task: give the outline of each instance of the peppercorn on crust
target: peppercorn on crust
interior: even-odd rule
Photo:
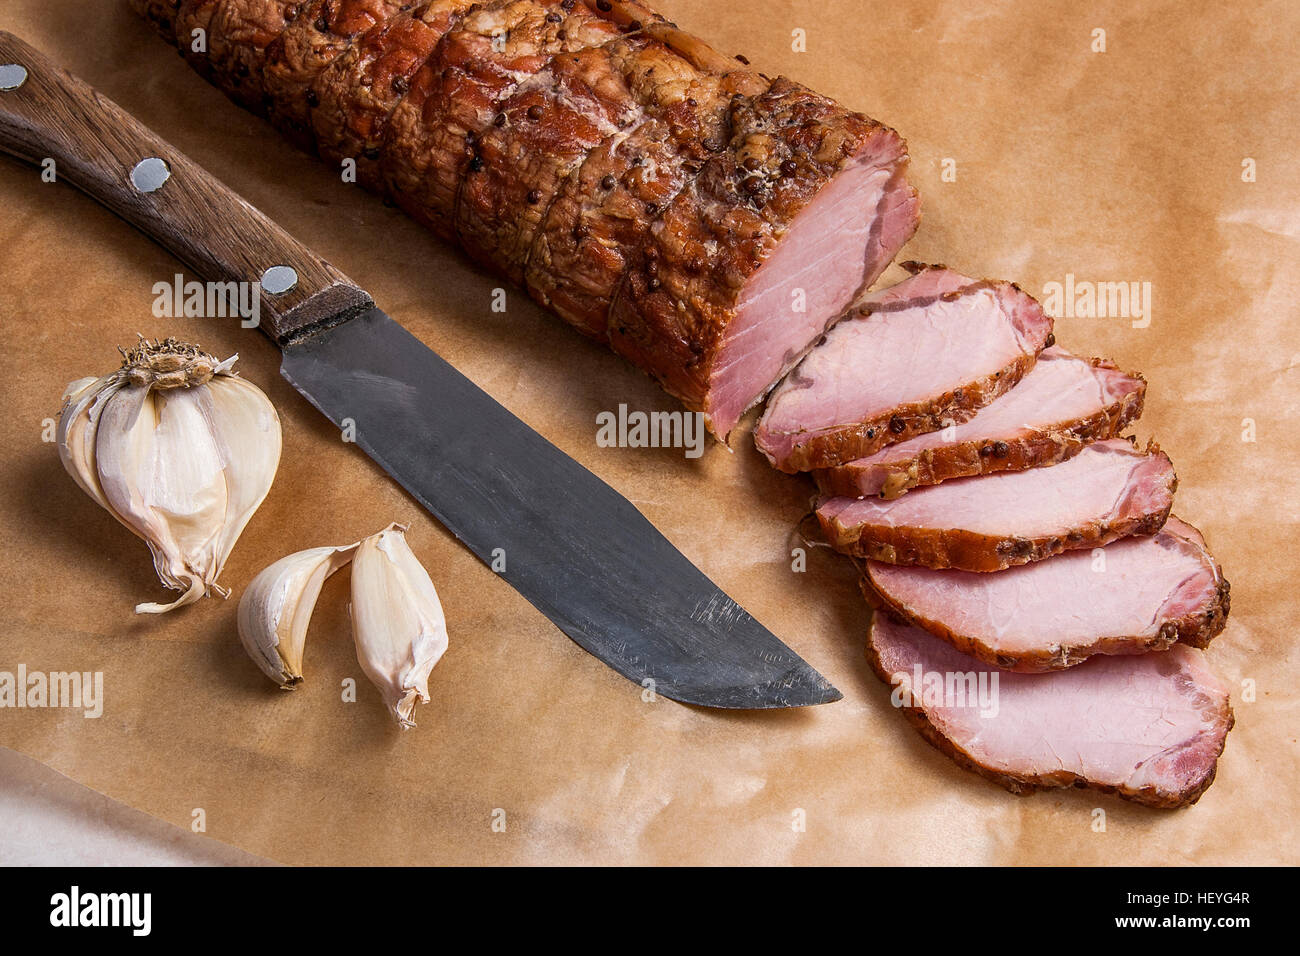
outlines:
[[[383,149],[388,188],[394,201],[408,213],[446,238],[457,238],[456,204],[464,176],[484,171],[485,162],[479,151],[479,137],[488,126],[499,121],[500,108],[520,84],[542,72],[556,54],[571,53],[598,46],[617,35],[617,29],[580,6],[566,12],[564,3],[513,0],[471,7],[443,37],[415,79],[413,87],[394,112]]]
[[[530,294],[587,334],[602,340],[610,336],[612,303],[631,262],[646,270],[644,251],[653,225],[678,194],[697,176],[709,157],[724,150],[729,137],[729,107],[734,95],[754,95],[767,89],[770,82],[750,71],[730,69],[721,73],[702,71],[658,41],[630,38],[607,45],[640,109],[639,121],[599,143],[562,187],[533,246],[526,277]]]
[[[300,6],[298,13],[267,50],[263,74],[265,90],[268,96],[268,119],[301,147],[311,149],[315,143],[312,113],[319,104],[319,96],[313,87],[316,80],[332,62],[350,48],[354,39],[396,15],[405,4],[403,0],[312,0]]]
[[[347,51],[335,59],[313,83],[318,103],[311,116],[318,150],[323,158],[337,163],[349,158],[356,163],[357,182],[374,191],[383,192],[383,169],[380,160],[384,133],[390,117],[411,86],[412,80],[454,21],[478,0],[435,0],[388,19],[354,40]]]

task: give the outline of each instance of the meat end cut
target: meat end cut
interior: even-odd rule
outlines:
[[[868,560],[863,590],[873,604],[948,641],[961,650],[995,666],[1029,673],[1070,667],[1094,655],[1129,655],[1167,648],[1175,642],[1204,647],[1223,630],[1230,607],[1229,585],[1198,531],[1172,515],[1156,535],[1124,539],[1094,551],[1075,551],[993,574],[892,565]]]
[[[830,544],[840,552],[893,564],[992,572],[1046,558],[1064,551],[1091,548],[1131,535],[1153,534],[1164,525],[1172,505],[1177,479],[1170,458],[1153,446],[1142,452],[1122,438],[1091,444],[1069,460],[1053,467],[964,478],[916,490],[897,499],[835,497],[823,500],[815,513]]]
[[[873,455],[814,473],[821,492],[830,496],[895,498],[916,486],[933,485],[955,478],[1058,464],[1076,454],[1089,442],[1111,438],[1141,416],[1147,383],[1140,376],[1123,372],[1107,360],[1076,358],[1055,345],[1043,351],[1034,366],[1015,387],[984,408],[968,421],[888,446]]]
[[[735,97],[730,108],[730,140],[705,146],[716,152],[650,225],[648,238],[628,266],[610,311],[609,336],[612,348],[649,372],[691,409],[703,411],[712,433],[725,438],[747,410],[758,402],[885,269],[919,224],[919,199],[905,178],[906,146],[896,132],[786,79],[778,78],[761,95]]]
[[[776,389],[755,432],[756,444],[774,466],[788,473],[832,466],[869,456],[889,445],[969,419],[1016,384],[1033,365],[1039,352],[1053,344],[1051,320],[1036,301],[1012,283],[969,278],[944,267],[907,263],[913,276],[866,299],[855,313],[840,321]]]
[[[1128,660],[1100,658],[1064,672],[1032,675],[1003,672],[961,653],[927,633],[877,614],[871,626],[867,655],[880,678],[894,687],[893,701],[931,744],[964,766],[1016,793],[1082,785],[1156,808],[1178,808],[1194,803],[1214,780],[1217,762],[1234,721],[1227,689],[1209,669],[1202,652],[1182,646]]]

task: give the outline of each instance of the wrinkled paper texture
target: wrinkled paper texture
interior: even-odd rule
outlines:
[[[0,22],[110,96],[368,289],[385,309],[507,406],[634,501],[681,550],[844,692],[843,702],[795,712],[720,713],[654,700],[578,648],[439,526],[279,378],[277,350],[230,320],[153,317],[153,285],[183,270],[169,254],[64,183],[42,183],[36,170],[0,159],[0,344],[3,372],[0,670],[102,672],[103,716],[67,709],[0,709],[0,742],[120,801],[256,854],[291,863],[1293,863],[1298,862],[1296,561],[1300,262],[1296,44],[1300,15],[1294,4],[1045,3],[664,0],[664,11],[726,52],[744,52],[760,70],[786,73],[896,127],[908,140],[925,220],[903,256],[1015,281],[1042,298],[1054,281],[1150,283],[1150,314],[1061,317],[1056,332],[1064,347],[1142,371],[1151,384],[1138,438],[1155,437],[1179,468],[1178,514],[1202,528],[1232,584],[1232,617],[1208,657],[1230,688],[1237,718],[1214,784],[1193,809],[1161,813],[1084,790],[1016,797],[950,763],[907,726],[863,658],[868,612],[848,561],[818,550],[795,572],[793,526],[805,511],[811,485],[770,470],[744,434],[692,461],[679,449],[598,448],[595,421],[601,411],[677,408],[649,379],[509,290],[505,313],[490,309],[497,281],[225,100],[118,2],[4,0]],[[134,603],[164,598],[144,547],[77,488],[42,435],[68,381],[109,371],[137,332],[199,341],[267,391],[283,417],[285,446],[277,482],[234,551],[221,580],[234,594],[160,617],[135,617]],[[451,641],[413,731],[399,733],[357,664],[347,625],[347,573],[326,584],[307,643],[304,687],[284,694],[245,657],[235,633],[236,598],[259,569],[293,550],[352,541],[401,520],[445,603]]]

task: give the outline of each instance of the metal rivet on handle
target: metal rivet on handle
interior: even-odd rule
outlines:
[[[0,91],[6,91],[16,89],[24,83],[28,76],[28,71],[19,64],[2,64],[0,68]]]
[[[292,267],[280,265],[268,268],[261,277],[261,285],[264,291],[273,295],[281,294],[290,290],[296,286],[298,279],[298,275]]]
[[[164,160],[156,157],[149,157],[136,164],[131,171],[130,178],[132,184],[139,192],[150,193],[160,188],[171,177],[170,169]]]

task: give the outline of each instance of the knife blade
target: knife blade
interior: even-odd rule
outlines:
[[[10,34],[0,33],[0,149],[31,162],[53,157],[63,177],[157,240],[206,280],[258,282],[262,329],[282,348],[282,375],[335,424],[354,423],[357,444],[475,554],[579,645],[632,681],[679,702],[718,708],[781,708],[831,702],[842,696],[821,675],[727,595],[675,548],[630,502],[507,410],[378,308],[358,286],[116,105]]]

